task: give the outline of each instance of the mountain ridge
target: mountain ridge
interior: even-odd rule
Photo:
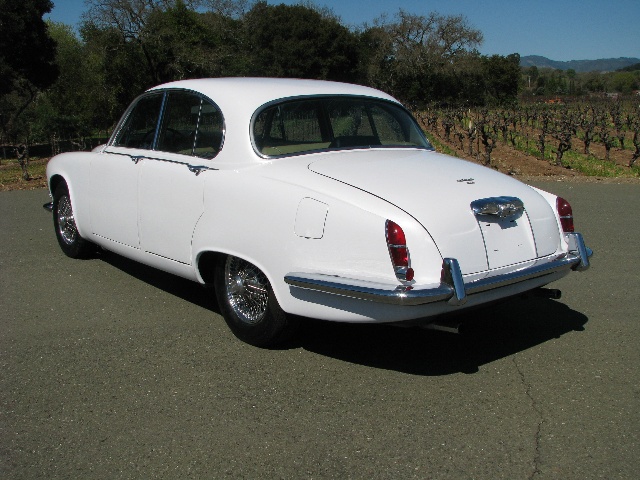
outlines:
[[[538,68],[549,68],[563,70],[572,69],[579,73],[596,71],[605,72],[614,71],[636,64],[640,63],[640,58],[625,57],[590,60],[555,61],[543,56],[533,55],[520,57],[520,67],[526,67],[535,66]]]

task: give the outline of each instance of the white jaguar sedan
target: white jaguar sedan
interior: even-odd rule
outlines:
[[[571,208],[567,201],[476,164],[436,153],[411,115],[397,100],[376,89],[324,81],[256,78],[183,80],[153,88],[138,97],[125,113],[108,144],[90,152],[63,153],[48,163],[47,175],[56,236],[65,255],[75,258],[90,256],[99,247],[199,283],[213,285],[221,313],[236,336],[252,345],[269,346],[286,340],[303,317],[346,322],[405,322],[428,325],[442,315],[534,290],[575,271],[588,269],[591,252],[574,228]]]

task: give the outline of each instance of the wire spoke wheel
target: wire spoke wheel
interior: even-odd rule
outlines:
[[[256,346],[265,347],[271,347],[284,343],[293,336],[299,323],[295,317],[288,316],[281,308],[266,275],[256,266],[242,259],[232,256],[227,256],[215,264],[214,286],[220,312],[229,327],[236,337],[243,341]]]
[[[59,244],[63,252],[68,256],[72,258],[89,258],[95,251],[95,245],[83,238],[80,234],[78,230],[70,195],[66,184],[62,183],[57,186],[53,195],[53,220],[56,236]]]
[[[226,294],[230,305],[240,320],[248,324],[253,325],[261,321],[265,316],[268,308],[269,292],[269,284],[265,275],[256,266],[236,257],[228,256],[225,266],[225,274]]]
[[[70,200],[67,194],[60,197],[57,211],[58,229],[61,238],[67,245],[71,245],[77,240],[78,233]]]

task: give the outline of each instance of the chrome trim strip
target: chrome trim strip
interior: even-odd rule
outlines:
[[[586,247],[580,234],[568,234],[569,239],[575,243],[575,250],[553,261],[540,265],[536,265],[513,272],[481,279],[465,284],[457,260],[450,258],[443,259],[441,283],[436,287],[419,287],[370,282],[323,274],[297,273],[289,273],[283,279],[288,285],[304,289],[345,296],[357,299],[404,306],[422,305],[446,300],[452,306],[464,305],[468,296],[568,270],[585,270],[589,265],[588,257],[593,253]]]
[[[322,274],[290,273],[283,278],[288,285],[304,289],[345,296],[362,300],[399,305],[416,305],[448,300],[453,294],[453,288],[443,283],[438,287],[421,290],[415,290],[412,286],[375,283]]]
[[[219,169],[214,167],[210,167],[203,165],[195,165],[185,162],[174,160],[144,155],[134,155],[122,152],[117,152],[109,151],[105,153],[113,155],[117,155],[126,156],[130,158],[136,165],[142,160],[147,160],[156,161],[186,166],[189,170],[191,172],[198,175],[204,171],[210,170],[213,171],[218,171]],[[200,158],[199,156],[194,158]]]

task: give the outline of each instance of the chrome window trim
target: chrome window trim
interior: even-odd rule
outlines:
[[[194,90],[182,88],[168,88],[164,89],[150,90],[143,93],[134,99],[118,122],[109,140],[106,145],[107,147],[122,148],[128,148],[113,144],[134,108],[143,97],[154,95],[162,95],[163,97],[155,133],[152,149],[145,149],[149,151],[175,154],[175,152],[165,152],[160,150],[156,150],[156,144],[160,128],[164,120],[165,106],[169,92],[187,92],[198,96],[201,100],[198,122],[198,128],[200,124],[200,118],[204,102],[207,101],[217,109],[222,117],[222,126],[220,147],[217,156],[210,158],[202,157],[194,154],[192,148],[192,154],[185,156],[198,158],[207,161],[213,161],[222,151],[224,147],[226,134],[226,121],[224,113],[217,103],[207,96],[200,92]],[[194,146],[196,140],[194,137]]]

